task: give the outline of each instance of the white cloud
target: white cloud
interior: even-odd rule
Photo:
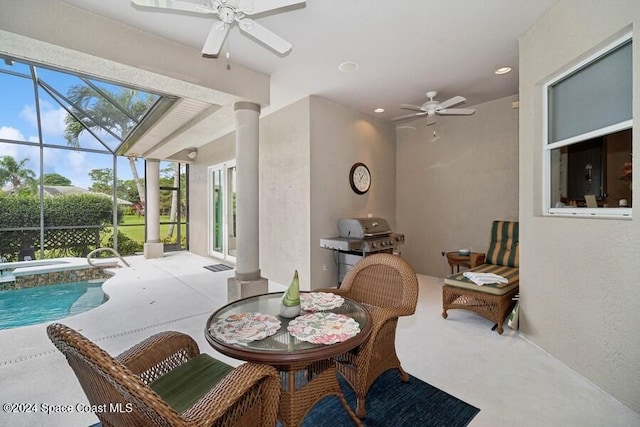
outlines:
[[[9,140],[13,140],[24,141],[25,139],[21,132],[17,129],[12,127],[1,126],[3,127],[0,127],[0,138]]]
[[[34,127],[37,128],[37,117],[36,110],[34,105],[25,105],[22,110],[19,114],[20,119],[21,118]]]
[[[61,107],[56,108],[53,104],[45,100],[41,100],[40,104],[42,131],[44,135],[52,135],[59,136],[63,135],[65,127],[64,123],[64,119],[67,113],[65,109]],[[20,113],[19,116],[33,126],[37,128],[37,118],[35,106],[31,105],[26,105]]]

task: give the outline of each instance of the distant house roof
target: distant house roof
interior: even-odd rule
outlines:
[[[74,186],[56,186],[45,185],[43,188],[43,193],[47,196],[55,196],[67,194],[92,194],[102,196],[111,199],[110,195],[104,193],[94,192],[89,190]],[[118,198],[117,201],[118,204],[127,205],[132,205],[133,203],[123,199]]]

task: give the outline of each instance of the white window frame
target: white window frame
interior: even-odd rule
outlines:
[[[544,83],[542,89],[543,124],[542,135],[542,183],[543,187],[542,196],[543,216],[582,217],[613,218],[632,218],[632,208],[601,208],[567,207],[557,208],[551,205],[551,153],[555,149],[581,142],[601,136],[610,134],[627,129],[633,128],[633,119],[629,120],[552,143],[549,143],[549,102],[548,95],[549,87],[591,62],[595,61],[614,49],[633,39],[632,32],[628,32],[581,61]]]

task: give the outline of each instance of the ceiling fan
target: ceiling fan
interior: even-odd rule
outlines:
[[[456,96],[442,102],[439,102],[434,99],[437,95],[437,91],[430,91],[425,94],[428,99],[429,100],[420,106],[417,106],[409,104],[401,104],[400,108],[415,111],[415,113],[392,118],[393,122],[422,117],[428,117],[427,125],[435,124],[435,115],[471,115],[475,113],[475,109],[467,108],[448,108],[466,101],[464,97],[460,96]]]
[[[284,54],[290,51],[292,47],[290,43],[253,20],[246,17],[297,4],[305,3],[305,0],[201,0],[199,4],[186,0],[130,0],[135,5],[145,7],[217,16],[218,21],[214,23],[208,34],[202,49],[202,54],[213,57],[218,57],[223,43],[231,26],[235,22],[242,31],[258,40],[280,54]]]

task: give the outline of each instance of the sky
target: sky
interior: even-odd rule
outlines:
[[[0,127],[0,139],[39,142],[34,85],[31,79],[0,73]],[[89,173],[92,169],[113,168],[113,156],[103,154],[74,150],[65,150],[44,148],[44,173],[57,173],[71,180],[72,185],[87,189],[92,184]],[[66,110],[55,101],[47,92],[40,88],[39,92],[42,127],[42,136],[44,143],[68,147],[64,135]],[[0,141],[0,157],[7,155],[13,156],[18,162],[28,157],[27,167],[39,175],[39,147],[8,143]],[[66,94],[67,88],[80,82],[77,77],[54,71],[38,68],[38,75],[62,94]],[[83,132],[80,137],[80,147],[107,150],[88,132]],[[133,177],[127,158],[118,158],[118,179],[129,180]],[[29,67],[19,63],[9,66],[0,59],[0,69],[30,75]],[[111,135],[102,135],[113,147],[119,142]],[[144,176],[143,160],[137,160],[139,176]]]

